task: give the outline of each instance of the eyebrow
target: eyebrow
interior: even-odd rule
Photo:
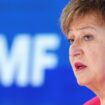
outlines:
[[[94,27],[90,26],[84,26],[86,27],[82,27],[75,29],[77,30],[81,30],[88,29],[92,29],[96,31],[96,29]],[[70,29],[69,28],[69,32],[74,30]]]
[[[86,27],[82,27],[75,29],[79,31],[79,30],[83,30],[90,29],[97,31],[94,27],[90,26],[84,26]],[[73,30],[71,29],[70,28],[68,32],[70,33],[69,36],[70,37],[74,36],[71,34],[73,34]]]

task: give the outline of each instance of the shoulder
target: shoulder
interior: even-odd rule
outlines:
[[[82,105],[100,105],[100,101],[98,97],[95,97],[91,99]]]

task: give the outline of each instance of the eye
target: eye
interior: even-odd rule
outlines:
[[[89,41],[93,39],[93,36],[91,35],[84,35],[83,38],[85,41]]]
[[[68,41],[70,45],[73,44],[74,40],[75,39],[68,39]]]

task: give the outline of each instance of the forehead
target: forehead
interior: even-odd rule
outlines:
[[[78,29],[82,27],[91,26],[102,26],[101,21],[103,20],[99,20],[101,19],[94,14],[88,14],[84,16],[79,16],[73,19],[74,20],[70,23],[69,30],[71,30],[75,28],[76,29]]]

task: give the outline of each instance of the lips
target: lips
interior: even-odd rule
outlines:
[[[87,66],[80,62],[76,62],[75,64],[74,62],[74,66],[76,70],[77,71],[85,69]]]

